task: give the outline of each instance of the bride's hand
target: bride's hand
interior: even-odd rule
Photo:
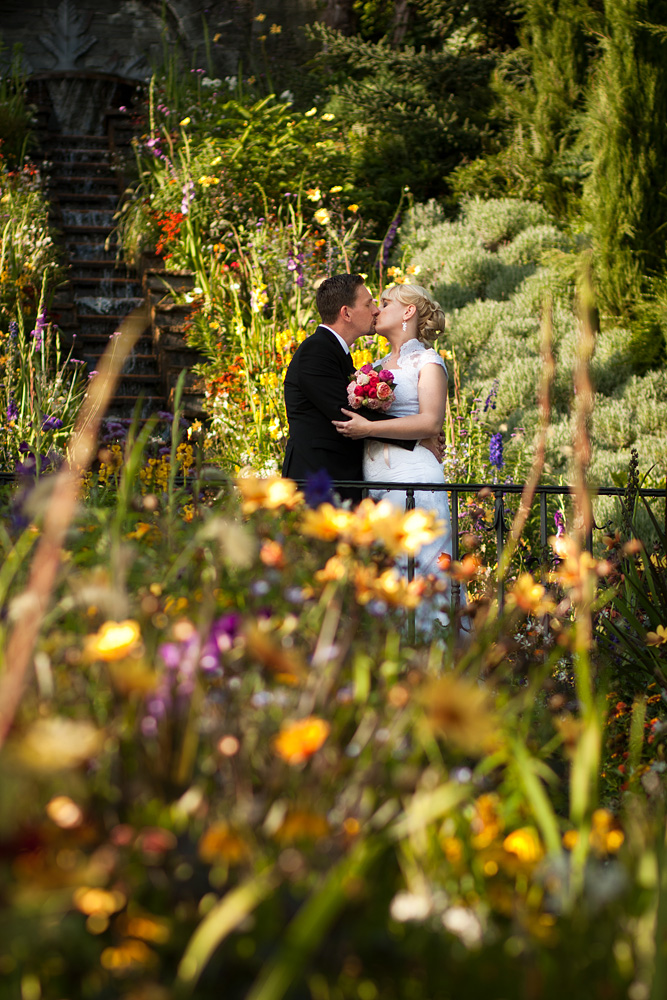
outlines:
[[[345,409],[341,409],[342,413],[348,415],[350,419],[346,420],[334,420],[332,422],[338,433],[345,437],[353,439],[359,439],[369,436],[370,430],[373,426],[372,422],[367,420],[354,411],[350,411]]]

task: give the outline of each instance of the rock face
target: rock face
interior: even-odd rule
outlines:
[[[264,52],[270,57],[282,58],[300,42],[299,25],[316,18],[317,0],[210,0],[209,4],[196,0],[134,0],[52,0],[3,0],[0,13],[0,34],[6,47],[4,58],[16,42],[22,46],[25,70],[32,74],[73,72],[104,73],[132,80],[144,80],[150,75],[151,65],[162,60],[163,42],[171,49],[178,45],[187,65],[193,65],[193,58],[200,57],[195,65],[207,66],[208,58],[205,39],[208,34],[211,68],[217,76],[235,75],[241,58],[256,49],[261,58],[260,36],[267,34]],[[280,26],[281,32],[270,32],[271,25]]]

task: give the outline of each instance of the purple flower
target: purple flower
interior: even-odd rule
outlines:
[[[34,338],[35,342],[35,350],[37,351],[41,350],[43,339],[43,331],[47,324],[47,317],[46,308],[39,315],[36,322],[35,328],[30,332],[30,336]]]
[[[42,425],[42,431],[48,431],[60,429],[63,425],[63,421],[59,418],[51,416],[44,419]]]
[[[558,509],[554,514],[554,520],[556,528],[556,533],[557,537],[562,537],[565,533],[565,522],[563,513]]]
[[[19,328],[18,323],[14,320],[10,320],[8,327],[8,334],[12,340],[17,340],[19,332]]]
[[[289,257],[287,263],[287,267],[288,271],[295,271],[298,266],[297,262],[293,257]]]
[[[401,222],[400,212],[393,220],[385,237],[382,248],[383,252],[382,262],[385,267],[388,265],[391,248],[395,240],[397,232]]]
[[[503,467],[503,446],[502,433],[498,432],[491,437],[489,449],[489,463],[499,469]]]
[[[305,489],[304,493],[306,502],[310,507],[315,508],[321,504],[327,502],[331,502],[333,498],[332,479],[324,468],[309,475],[306,480]]]
[[[498,391],[499,381],[497,377],[493,383],[492,387],[485,401],[483,410],[486,414],[490,408],[494,410],[496,409],[496,399]]]
[[[13,421],[17,419],[19,415],[18,408],[13,396],[10,396],[8,402],[6,413],[7,419],[9,421]]]

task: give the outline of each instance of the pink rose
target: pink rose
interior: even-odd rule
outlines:
[[[368,387],[368,396],[374,400],[377,396],[377,390],[376,386],[372,386],[374,385]]]
[[[390,386],[385,382],[383,381],[378,384],[377,389],[377,398],[381,400],[385,400],[389,399],[392,394],[392,390]]]
[[[361,397],[365,395],[366,393],[365,387],[360,385],[356,385],[352,388],[354,388],[354,392],[355,396]]]
[[[379,379],[385,382],[394,382],[394,374],[391,370],[382,369],[378,374]]]
[[[371,374],[373,371],[372,365],[369,363],[367,363],[360,368],[359,371],[367,375]]]

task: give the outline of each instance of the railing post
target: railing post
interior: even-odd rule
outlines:
[[[502,561],[504,549],[504,502],[502,490],[495,490],[495,512],[494,525],[496,532],[497,562],[499,569]],[[498,580],[498,599],[499,609],[502,610],[504,606],[504,580],[499,573]]]
[[[458,490],[452,488],[451,492],[452,500],[450,515],[451,523],[451,547],[452,551],[451,555],[452,561],[458,561],[459,557],[459,509]],[[451,578],[451,592],[450,596],[451,612],[451,616],[453,621],[460,603],[460,581]]]
[[[416,636],[415,610],[411,609],[408,613],[408,643],[414,644]],[[415,510],[415,492],[413,487],[406,490],[406,510]],[[415,574],[415,559],[413,555],[408,555],[407,571],[408,581],[413,582]]]

